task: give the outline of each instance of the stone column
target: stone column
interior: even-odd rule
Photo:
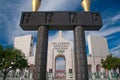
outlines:
[[[47,53],[48,39],[48,28],[45,26],[40,26],[38,30],[37,41],[36,49],[35,64],[34,79],[35,80],[46,80],[47,65]]]
[[[87,61],[86,50],[85,39],[84,28],[81,26],[76,26],[74,32],[74,38],[75,44],[74,42],[75,46],[75,73],[76,77],[75,75],[76,79],[74,80],[88,80],[88,74]]]

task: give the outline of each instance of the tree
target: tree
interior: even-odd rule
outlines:
[[[13,48],[8,47],[4,49],[3,50],[2,46],[0,46],[0,70],[3,74],[3,80],[5,80],[7,76],[7,73],[8,75],[9,71],[19,69],[21,70],[27,67],[28,67],[28,65],[27,60],[26,60],[24,55],[23,55],[21,51]]]
[[[117,77],[118,79],[118,73],[119,75],[118,71],[115,70],[118,68],[120,69],[120,58],[116,57],[113,57],[112,54],[110,55],[108,55],[106,59],[101,59],[101,63],[103,68],[109,70],[108,74],[110,72],[112,72],[110,70],[112,69],[114,73]],[[110,74],[109,77],[111,77]]]
[[[109,54],[105,60],[103,59],[101,59],[101,61],[102,67],[109,70],[114,69],[114,70],[120,67],[120,58],[117,57],[113,57],[112,54],[110,56]]]

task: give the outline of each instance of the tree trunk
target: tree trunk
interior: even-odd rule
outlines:
[[[7,73],[5,71],[3,74],[3,80],[5,80],[7,75]]]
[[[6,78],[6,74],[3,75],[3,80],[7,79]]]

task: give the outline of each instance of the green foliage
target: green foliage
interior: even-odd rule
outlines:
[[[111,56],[113,55],[108,55],[106,59],[104,60],[105,59],[101,59],[101,61],[102,67],[109,70],[119,68],[120,66],[120,58],[116,57]]]
[[[10,70],[14,70],[19,69],[21,70],[27,67],[28,67],[28,65],[27,60],[26,60],[24,55],[23,55],[21,51],[13,48],[8,47],[4,49],[3,50],[2,46],[0,46],[0,70],[4,75],[5,78],[6,76]],[[3,80],[5,80],[4,78]]]

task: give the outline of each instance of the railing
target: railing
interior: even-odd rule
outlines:
[[[96,79],[89,78],[89,80],[120,80],[120,77],[111,77],[113,78],[106,77],[102,78],[104,79],[98,78],[94,78]],[[5,80],[20,80],[20,78],[15,78],[7,77],[7,79]],[[51,80],[74,80],[72,79],[48,79]],[[24,80],[33,80],[33,78],[24,78]],[[0,77],[0,80],[2,80],[2,77]]]
[[[94,80],[92,79],[97,80],[120,80],[120,74],[114,73],[116,72],[113,73],[112,71],[109,76],[109,74],[104,72],[103,73],[99,73],[95,72],[97,73],[89,73],[88,78],[89,76],[89,80]],[[67,73],[62,73],[65,75],[61,78],[54,77],[53,78],[53,74],[48,75],[47,73],[47,80],[74,80],[74,78],[73,74]],[[6,80],[20,80],[21,76],[16,74],[15,75],[11,74],[9,74],[8,73],[7,78]],[[31,76],[27,74],[27,75],[24,76],[24,80],[33,80],[33,77],[29,77]],[[3,75],[0,74],[0,80],[2,80]],[[66,79],[66,76],[73,77],[69,79]],[[54,75],[59,74],[57,73],[55,74]],[[51,75],[51,79],[50,77]]]
[[[55,73],[47,73],[47,79],[50,80],[74,80],[74,76],[73,73],[69,73],[61,72],[57,72]],[[67,78],[69,79],[66,79]]]

